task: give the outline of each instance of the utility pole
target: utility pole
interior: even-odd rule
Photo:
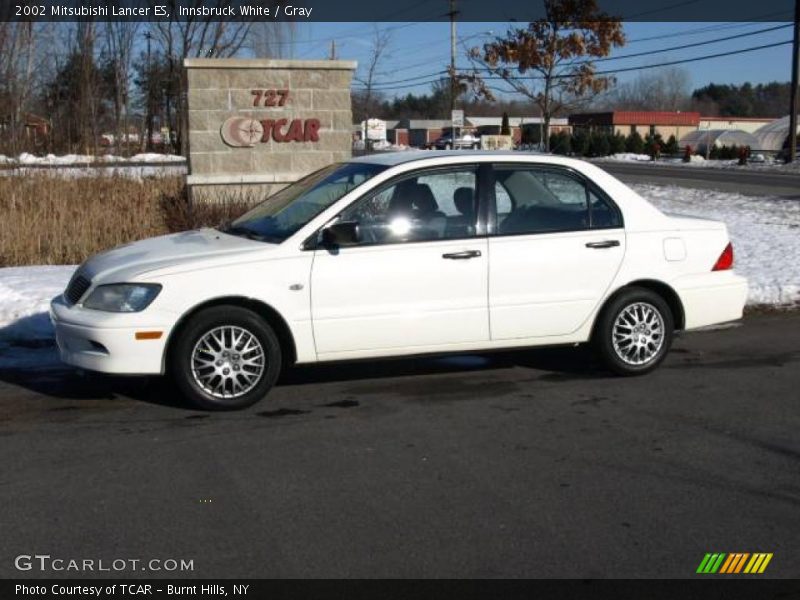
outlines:
[[[153,128],[153,77],[151,61],[151,39],[152,35],[149,28],[144,35],[147,41],[147,103],[146,134],[147,138],[145,144],[145,150],[149,150],[152,142]]]
[[[330,53],[329,59],[332,60],[336,60],[336,45],[335,40],[331,40]]]
[[[455,19],[457,13],[455,7],[455,0],[449,0],[450,12],[449,10],[450,22],[450,108],[452,112],[455,108],[456,93],[455,95],[456,85],[456,23]]]
[[[797,158],[797,131],[798,101],[798,90],[800,75],[800,0],[795,0],[794,33],[792,67],[791,100],[789,126],[789,151],[786,158],[787,162],[794,162]]]

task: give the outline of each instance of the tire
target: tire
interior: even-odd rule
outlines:
[[[632,287],[624,290],[614,298],[603,310],[596,325],[593,342],[596,350],[605,366],[617,374],[627,376],[645,374],[655,369],[665,358],[672,344],[674,328],[674,318],[668,305],[660,295],[646,288]]]
[[[451,150],[451,144],[447,143],[444,146],[444,150]]]
[[[219,306],[205,309],[192,316],[181,329],[169,353],[169,372],[182,394],[195,407],[206,410],[233,410],[248,407],[265,397],[276,381],[281,371],[282,352],[277,336],[266,321],[250,310],[235,306]]]

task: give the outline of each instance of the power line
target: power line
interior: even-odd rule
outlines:
[[[742,49],[724,52],[685,59],[680,59],[654,64],[600,71],[596,71],[594,75],[601,75],[612,74],[669,66],[694,62],[728,56],[736,55],[791,44],[793,40],[788,40],[780,42],[773,43]],[[516,80],[532,80],[543,79],[542,76],[514,77]],[[482,78],[488,80],[505,80],[509,79],[501,76],[491,76]],[[570,77],[570,75],[557,75],[553,78],[565,78]]]
[[[577,60],[565,64],[565,66],[577,66],[583,64],[589,64],[647,56],[708,45],[761,34],[791,27],[794,24],[788,23],[756,31],[742,33],[724,37],[670,47],[614,56],[601,57],[595,59]],[[487,71],[492,72],[498,69],[485,66],[474,70]]]
[[[761,23],[749,22],[751,23],[731,23],[724,25],[705,26],[703,27],[689,30],[640,38],[636,38],[626,41],[626,45],[650,41],[679,37],[689,36],[729,29],[735,29],[760,25]],[[760,15],[751,18],[750,21],[756,21],[765,20],[773,17],[784,16],[788,14],[785,10]]]
[[[791,44],[792,40],[785,41],[701,56],[675,60],[654,64],[612,69],[595,72],[595,75],[607,75],[689,63],[742,54]],[[419,81],[416,86],[434,83],[439,80],[439,76],[431,80],[431,77],[444,75],[447,71],[437,71],[437,72],[403,80],[385,82],[372,87],[376,91],[380,91],[403,88],[408,86],[394,84],[427,79],[426,81]],[[519,80],[541,80],[543,76],[521,76],[510,79]],[[509,79],[501,76],[489,76],[483,77],[484,81],[498,80],[505,81]],[[554,76],[554,78],[560,78],[569,77],[569,75]]]

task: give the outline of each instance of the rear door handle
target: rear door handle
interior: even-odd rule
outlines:
[[[584,244],[588,248],[597,249],[601,249],[615,247],[620,246],[620,242],[616,240],[604,240],[606,241],[591,242]]]
[[[464,251],[452,253],[446,253],[441,256],[445,259],[460,260],[469,259],[482,256],[480,250],[467,250],[469,251]]]

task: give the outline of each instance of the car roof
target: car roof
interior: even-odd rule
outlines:
[[[382,165],[391,167],[417,161],[441,158],[461,158],[468,160],[486,161],[491,160],[501,161],[512,158],[516,161],[524,161],[528,160],[541,164],[574,165],[584,162],[565,157],[529,151],[465,150],[414,150],[410,151],[379,152],[351,159],[350,162]]]

